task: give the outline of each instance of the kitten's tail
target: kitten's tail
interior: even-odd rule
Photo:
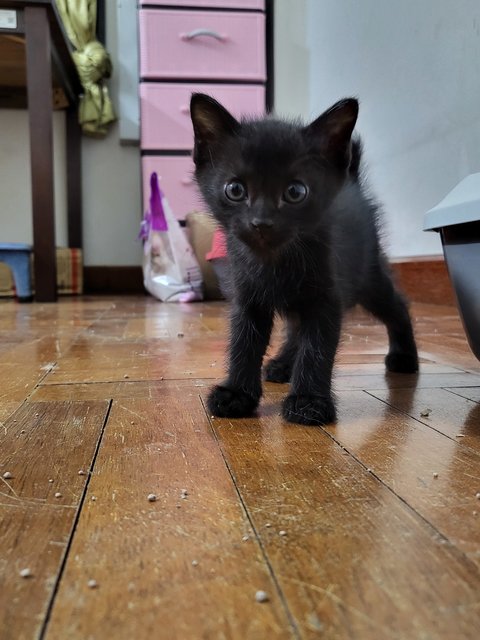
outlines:
[[[351,140],[351,159],[349,169],[349,174],[352,179],[356,182],[360,182],[360,168],[362,153],[362,143],[360,138],[357,136]]]

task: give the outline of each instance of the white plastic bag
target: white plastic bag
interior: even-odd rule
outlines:
[[[191,246],[159,187],[157,174],[152,172],[150,180],[151,193],[149,210],[145,215],[141,228],[140,236],[144,241],[144,253],[143,266],[144,286],[151,295],[165,302],[188,302],[203,299],[202,280],[200,268]]]

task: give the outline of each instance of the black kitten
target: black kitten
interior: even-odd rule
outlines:
[[[261,378],[262,360],[269,342],[275,311],[287,319],[287,338],[279,353],[266,367],[266,379],[275,382],[291,382],[290,392],[283,402],[283,416],[290,422],[320,425],[335,421],[336,415],[331,389],[332,369],[340,335],[342,316],[345,310],[359,303],[386,324],[391,345],[385,362],[389,371],[410,373],[418,370],[418,358],[411,322],[405,301],[394,287],[387,262],[379,243],[377,224],[377,208],[364,193],[359,175],[361,151],[360,142],[351,138],[358,114],[358,102],[348,98],[337,103],[308,126],[268,118],[239,122],[215,100],[206,95],[194,94],[191,100],[191,113],[195,135],[194,159],[197,181],[207,204],[226,234],[233,288],[228,378],[210,392],[208,408],[215,416],[240,417],[254,415],[262,393]]]

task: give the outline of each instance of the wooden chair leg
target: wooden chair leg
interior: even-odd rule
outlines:
[[[81,161],[81,129],[78,120],[78,107],[75,105],[67,110],[66,117],[67,157],[67,196],[68,218],[68,244],[70,248],[82,248],[82,184]]]
[[[32,194],[35,293],[35,300],[42,302],[52,302],[56,300],[56,265],[55,242],[54,185],[53,158],[53,118],[50,32],[46,7],[25,7],[25,20],[27,72],[28,110],[29,116]]]

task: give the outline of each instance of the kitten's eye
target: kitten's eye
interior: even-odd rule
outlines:
[[[239,202],[247,198],[247,192],[246,187],[239,181],[235,180],[226,184],[225,189],[225,194],[228,199],[234,202]]]
[[[297,204],[303,201],[306,197],[308,193],[308,189],[304,184],[299,181],[294,181],[289,184],[287,188],[283,194],[283,199],[288,203],[293,204]]]

